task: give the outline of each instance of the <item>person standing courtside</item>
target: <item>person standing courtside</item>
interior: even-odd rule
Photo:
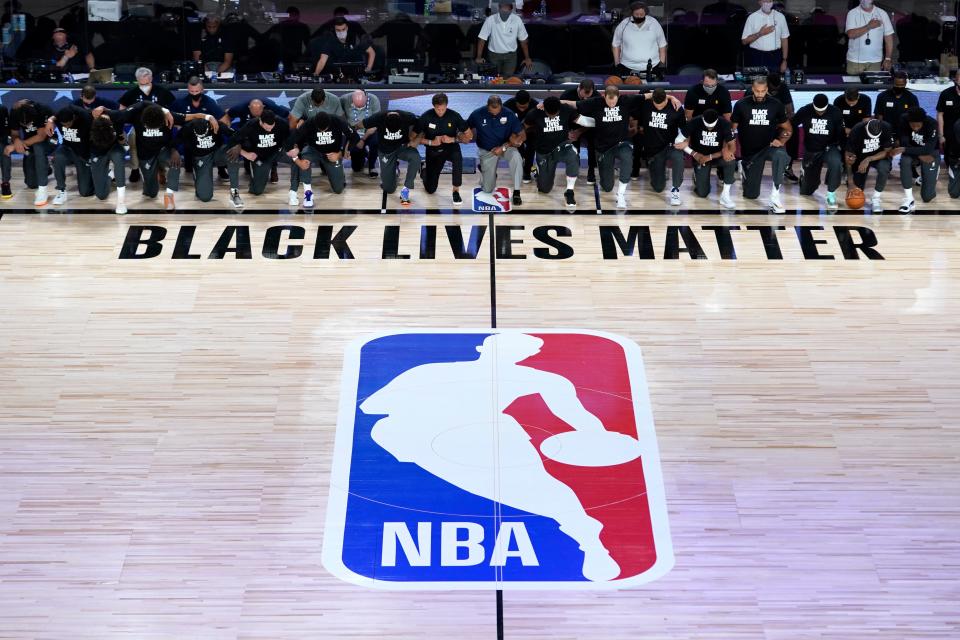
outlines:
[[[535,109],[540,102],[531,96],[527,90],[521,89],[515,95],[504,102],[504,107],[514,112],[518,119],[522,122],[530,112],[531,109]],[[518,149],[523,159],[523,183],[529,183],[532,179],[531,173],[535,154],[533,147],[525,140]]]
[[[845,30],[848,40],[848,49],[846,59],[847,74],[859,76],[863,72],[889,70],[892,65],[893,35],[895,31],[887,12],[874,6],[873,0],[860,0],[860,4],[849,11],[846,18]]]
[[[380,183],[384,194],[391,194],[396,191],[399,163],[403,160],[407,165],[404,184],[400,192],[400,203],[405,206],[412,204],[412,193],[421,162],[417,148],[420,135],[418,118],[408,111],[392,110],[379,112],[361,121],[366,133],[357,145],[362,149],[368,139],[376,134],[378,138],[378,161],[380,165]]]
[[[647,6],[645,2],[635,1],[630,4],[630,16],[621,21],[614,31],[612,42],[613,59],[619,75],[627,75],[644,72],[649,68],[655,71],[662,71],[666,63],[667,42],[663,29],[657,20],[647,15]]]
[[[517,148],[525,138],[520,121],[512,111],[503,108],[501,97],[493,95],[488,97],[486,106],[475,109],[467,119],[467,125],[471,129],[478,148],[478,157],[481,176],[482,191],[490,195],[496,187],[497,166],[501,158],[507,160],[513,188],[512,201],[514,205],[523,205],[520,191],[522,180],[522,158]]]
[[[671,170],[671,189],[669,202],[670,206],[681,206],[680,188],[683,182],[684,166],[683,153],[674,147],[679,133],[686,124],[683,110],[676,107],[669,102],[666,92],[663,88],[658,88],[653,91],[651,100],[642,102],[639,109],[638,125],[641,129],[644,155],[649,174],[651,188],[657,193],[662,193],[666,187],[667,165]]]
[[[357,147],[357,143],[362,139],[365,133],[362,122],[366,118],[381,111],[381,103],[378,97],[361,89],[340,96],[341,107],[346,121],[356,132],[357,136],[350,140],[348,150],[350,155],[351,167],[354,174],[362,173],[366,161],[367,176],[371,178],[378,177],[375,168],[377,157],[377,140],[375,136],[367,140],[363,148]]]
[[[699,198],[707,198],[711,190],[710,176],[713,167],[717,167],[722,181],[722,190],[719,202],[724,209],[734,209],[735,205],[729,193],[735,180],[736,161],[735,157],[736,143],[731,124],[714,109],[710,109],[687,123],[685,133],[686,139],[676,144],[676,148],[691,156],[693,163],[694,191]]]
[[[770,71],[786,72],[790,34],[784,14],[773,9],[773,2],[769,0],[759,0],[760,8],[748,16],[740,39],[745,47],[744,67],[765,67]]]
[[[845,137],[843,117],[839,109],[829,103],[828,97],[822,93],[814,96],[812,103],[801,108],[792,119],[795,135],[799,128],[803,130],[804,154],[801,164],[800,195],[812,196],[821,185],[821,174],[823,166],[827,167],[826,181],[827,185],[826,205],[828,209],[835,210],[837,206],[836,190],[841,183],[843,161],[842,150]]]
[[[574,189],[579,170],[580,156],[570,138],[577,135],[576,121],[579,117],[577,111],[569,105],[563,104],[556,96],[550,96],[544,99],[542,109],[533,109],[526,116],[524,122],[528,137],[527,143],[536,151],[537,175],[537,188],[542,193],[548,193],[553,189],[557,165],[561,162],[565,164],[566,186],[564,193],[565,204],[572,208],[576,206]]]
[[[201,61],[208,70],[224,73],[232,70],[235,60],[235,45],[224,33],[221,27],[222,23],[221,18],[214,14],[208,14],[203,21],[204,28],[200,37],[195,40],[192,54],[194,61]]]
[[[501,1],[498,6],[498,12],[487,17],[482,26],[478,36],[476,62],[480,64],[485,58],[496,67],[497,74],[505,78],[515,74],[517,63],[518,43],[524,54],[523,65],[527,67],[532,66],[528,45],[528,34],[521,18],[513,10],[513,3],[509,1]]]
[[[770,194],[769,207],[773,213],[785,213],[779,194],[790,157],[784,147],[792,134],[792,127],[782,104],[777,100],[768,96],[768,85],[765,76],[753,79],[751,94],[736,102],[732,117],[732,124],[740,142],[742,167],[744,176],[743,187],[743,196],[748,199],[758,199],[760,192],[764,167],[767,161],[771,162],[773,183]]]
[[[425,191],[429,194],[436,193],[441,172],[446,162],[450,161],[452,173],[452,201],[458,204],[463,202],[458,190],[462,184],[463,162],[460,143],[469,141],[468,126],[460,114],[448,107],[448,97],[443,93],[436,93],[432,99],[432,108],[426,111],[420,116],[419,125],[425,150],[425,161],[421,175]]]
[[[912,213],[916,207],[913,190],[912,170],[918,166],[921,180],[921,197],[924,203],[930,203],[936,196],[936,186],[939,170],[939,155],[937,147],[939,139],[937,122],[920,107],[914,107],[902,118],[899,127],[899,147],[891,155],[901,155],[900,164],[901,182],[905,192],[904,200],[899,208],[900,213]]]
[[[12,191],[10,183],[12,172],[12,161],[10,155],[4,152],[0,151],[0,198],[4,199],[8,199],[12,198]],[[6,107],[0,104],[0,145],[5,148],[10,142],[10,119],[9,112]]]

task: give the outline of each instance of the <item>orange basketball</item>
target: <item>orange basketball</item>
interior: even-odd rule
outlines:
[[[512,76],[507,79],[505,83],[511,85],[516,85],[523,84],[523,80],[520,78],[516,76]]]
[[[865,197],[864,192],[860,189],[855,187],[848,190],[846,197],[846,204],[849,209],[862,209],[865,204]]]
[[[625,84],[630,85],[641,85],[642,83],[641,78],[635,75],[631,75],[626,77]]]
[[[604,86],[608,86],[613,85],[618,86],[623,83],[623,79],[619,76],[611,75],[604,81]]]

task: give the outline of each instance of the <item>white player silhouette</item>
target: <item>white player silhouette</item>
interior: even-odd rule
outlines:
[[[587,514],[574,490],[546,472],[540,456],[523,427],[503,410],[520,397],[538,394],[554,414],[590,440],[602,440],[612,434],[578,399],[574,385],[562,376],[517,364],[541,351],[543,340],[521,332],[504,332],[487,337],[477,349],[481,355],[474,361],[423,364],[405,371],[363,401],[359,408],[367,414],[386,414],[372,427],[372,440],[403,462],[413,462],[428,472],[467,491],[517,509],[554,519],[564,533],[576,541],[584,554],[582,573],[590,581],[606,581],[618,577],[620,569],[600,540],[601,523]]]

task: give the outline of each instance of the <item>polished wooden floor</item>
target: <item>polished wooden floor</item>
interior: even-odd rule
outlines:
[[[476,260],[457,260],[441,249],[433,260],[416,259],[421,224],[486,225],[486,215],[177,215],[131,211],[130,217],[3,214],[0,236],[0,639],[318,639],[495,638],[493,592],[383,592],[349,585],[327,574],[320,559],[343,351],[349,341],[368,332],[417,327],[488,327],[492,319],[488,235]],[[948,216],[568,216],[526,214],[508,217],[527,259],[495,261],[496,316],[499,327],[578,327],[622,334],[642,346],[663,467],[676,562],[673,572],[645,587],[613,592],[506,592],[505,638],[775,640],[960,638],[960,482],[960,378],[960,219]],[[170,260],[170,247],[151,260],[117,260],[130,224],[167,226],[197,225],[194,246],[204,257],[227,224],[250,225],[254,248],[252,260]],[[266,260],[258,250],[265,229],[279,222],[307,226],[307,247],[316,224],[358,225],[350,240],[354,260]],[[823,226],[821,252],[841,255],[831,230],[837,225],[870,227],[886,260],[805,260],[792,225]],[[599,225],[649,225],[657,259],[601,258]],[[575,256],[561,261],[537,259],[532,229],[539,225],[566,225]],[[690,225],[703,245],[707,260],[662,260],[667,225]],[[737,224],[737,260],[721,260],[709,224]],[[782,261],[767,260],[759,236],[746,225],[781,225]],[[382,260],[384,226],[399,225],[408,260]]]

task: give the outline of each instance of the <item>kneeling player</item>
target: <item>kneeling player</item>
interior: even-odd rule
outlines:
[[[226,125],[218,124],[217,120],[197,119],[186,123],[177,134],[177,142],[183,145],[185,157],[190,158],[195,185],[195,194],[198,200],[205,202],[212,200],[214,188],[213,171],[214,167],[227,171],[230,182],[230,200],[232,205],[238,208],[244,206],[239,194],[239,160],[230,163],[227,154],[226,138],[234,132]]]
[[[432,108],[426,111],[420,116],[419,127],[422,133],[425,150],[425,161],[421,174],[425,190],[429,195],[436,192],[443,167],[448,160],[451,164],[452,174],[452,201],[458,204],[463,202],[458,190],[462,184],[463,163],[460,142],[468,142],[470,138],[468,126],[460,114],[448,107],[448,97],[443,93],[437,93],[432,98]]]
[[[659,88],[653,91],[652,99],[643,103],[640,108],[638,120],[643,144],[643,153],[648,169],[651,187],[657,193],[662,193],[666,185],[666,167],[670,164],[672,175],[672,185],[669,202],[671,206],[680,206],[682,202],[680,195],[680,187],[683,181],[684,165],[683,155],[675,146],[679,132],[685,124],[685,118],[683,110],[670,104],[665,89]]]
[[[872,209],[875,214],[883,211],[881,196],[884,189],[891,170],[890,154],[894,149],[894,131],[889,123],[874,118],[860,123],[854,126],[848,138],[845,162],[849,169],[850,180],[861,190],[865,188],[868,172],[871,167],[875,169],[877,174],[874,193],[872,197]]]
[[[90,129],[90,171],[96,197],[100,200],[108,199],[111,186],[111,178],[109,174],[111,164],[115,177],[117,194],[115,212],[120,216],[127,212],[125,201],[125,156],[121,135],[121,125],[106,114],[98,113],[93,119]]]
[[[844,137],[844,119],[840,109],[830,104],[826,94],[816,94],[812,103],[801,108],[795,115],[792,121],[795,129],[804,128],[804,155],[801,165],[801,175],[800,194],[807,196],[813,195],[821,184],[821,174],[823,166],[827,167],[827,191],[826,200],[827,208],[832,210],[837,208],[836,192],[841,182],[843,159],[841,151]]]
[[[565,202],[568,207],[576,207],[574,188],[579,172],[580,159],[579,154],[571,139],[578,115],[575,109],[562,103],[555,95],[544,99],[542,109],[531,109],[524,119],[524,123],[528,136],[528,140],[535,152],[537,171],[536,179],[538,190],[542,193],[548,193],[553,189],[557,165],[561,162],[565,164],[566,184],[564,194]]]
[[[732,130],[731,124],[714,109],[709,109],[700,116],[696,117],[686,125],[686,139],[676,144],[676,148],[691,156],[693,160],[694,191],[697,196],[703,198],[708,197],[711,191],[711,176],[713,167],[718,167],[723,183],[719,202],[722,207],[733,210],[736,206],[729,194],[735,179],[736,162],[735,157],[736,145]]]
[[[342,161],[345,149],[350,139],[354,134],[345,120],[339,116],[320,111],[295,131],[293,145],[286,155],[294,160],[293,174],[295,178],[304,185],[303,207],[313,207],[312,166],[320,166],[326,174],[332,191],[336,194],[342,193],[345,187],[345,174]]]
[[[770,210],[775,213],[784,213],[785,209],[781,203],[780,190],[790,158],[784,146],[792,134],[792,127],[787,117],[784,105],[779,101],[769,96],[766,78],[760,77],[753,80],[752,94],[738,101],[733,111],[732,124],[740,142],[744,176],[743,196],[748,199],[757,199],[760,194],[763,172],[767,160],[771,162],[773,183],[769,201]]]
[[[61,144],[54,150],[53,168],[57,193],[51,203],[55,206],[62,206],[67,202],[66,181],[66,167],[71,164],[75,167],[80,197],[89,197],[95,193],[90,168],[90,129],[94,118],[89,112],[79,107],[68,105],[60,110],[48,120],[48,134],[53,138],[55,125],[59,128],[62,138]]]
[[[25,99],[15,103],[10,115],[10,127],[11,143],[4,148],[4,154],[9,157],[15,152],[22,154],[24,179],[28,188],[35,190],[34,206],[43,206],[47,204],[48,166],[48,158],[53,150],[46,125],[47,120],[52,114],[51,110],[44,105]]]
[[[277,160],[291,165],[290,159],[283,152],[290,134],[289,124],[269,109],[264,109],[259,117],[250,119],[240,129],[234,137],[235,146],[228,151],[231,156],[236,154],[236,145],[240,145],[239,156],[250,162],[252,171],[248,191],[255,196],[263,194],[270,179],[272,167]],[[292,176],[288,201],[289,206],[295,207],[299,205],[298,184],[299,180],[294,181]]]
[[[937,122],[926,114],[921,107],[910,108],[906,115],[902,117],[899,129],[900,147],[897,151],[901,152],[900,169],[901,183],[905,192],[904,200],[899,208],[899,213],[912,213],[916,207],[913,191],[913,169],[919,165],[921,181],[921,198],[925,204],[936,198],[936,184],[939,170],[938,129]]]
[[[367,139],[376,133],[378,137],[378,158],[380,166],[380,179],[382,190],[388,195],[396,191],[400,160],[407,163],[407,169],[403,187],[400,192],[400,205],[410,205],[416,177],[419,171],[421,161],[419,153],[416,148],[420,132],[417,118],[411,112],[391,110],[386,112],[383,111],[363,119],[362,124],[365,129],[364,137],[356,146],[362,149]]]
[[[953,199],[960,198],[960,119],[949,129],[944,131],[944,135],[950,140],[951,144],[947,146],[948,155],[944,158],[950,169],[948,190],[949,196]]]

